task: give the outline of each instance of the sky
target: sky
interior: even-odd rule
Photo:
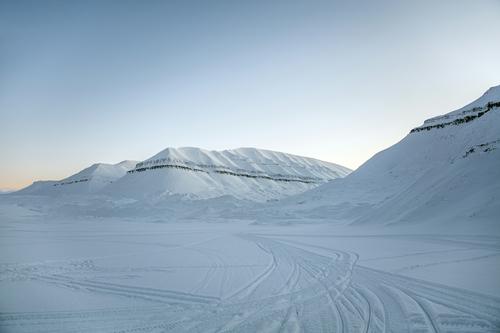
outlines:
[[[454,110],[477,98],[489,87],[500,84],[500,0],[380,1],[137,1],[45,1],[1,0],[0,6],[0,189],[14,189],[26,186],[37,180],[62,179],[96,162],[116,163],[126,159],[143,160],[168,147],[192,146],[218,150],[242,147],[257,147],[312,157],[356,168],[377,152],[397,142],[427,118]]]

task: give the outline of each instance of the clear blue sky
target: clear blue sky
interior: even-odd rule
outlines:
[[[222,149],[251,146],[276,150],[323,159],[355,168],[374,154],[401,139],[410,129],[429,117],[453,110],[477,97],[490,86],[500,84],[500,0],[394,1],[55,1],[1,0],[0,7],[0,188],[18,188],[38,179],[57,179],[65,177],[95,162],[118,162],[125,159],[144,159],[169,146],[197,146],[209,149]]]

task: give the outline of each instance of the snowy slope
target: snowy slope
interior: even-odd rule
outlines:
[[[260,201],[277,198],[302,192],[334,179],[346,176],[351,170],[335,164],[304,157],[277,152],[252,148],[241,148],[233,150],[215,151],[204,150],[199,148],[186,147],[184,148],[168,148],[140,163],[125,176],[104,189],[103,193],[118,196],[153,200],[157,201],[169,196],[177,194],[196,199],[205,199],[229,195],[239,199],[246,199]]]
[[[305,217],[359,223],[397,223],[427,221],[441,224],[452,223],[456,225],[474,225],[499,229],[496,225],[500,216],[500,148],[500,86],[489,89],[482,97],[465,107],[445,115],[429,119],[421,126],[411,131],[403,140],[391,147],[378,153],[359,168],[344,179],[339,179],[298,196],[284,200],[274,207],[268,208],[268,213],[282,217]]]
[[[127,171],[135,167],[137,161],[132,161],[126,160],[116,164],[97,163],[67,178],[57,181],[38,181],[27,187],[15,193],[18,194],[39,194],[43,195],[72,194],[87,194],[97,192],[110,183],[125,175]]]

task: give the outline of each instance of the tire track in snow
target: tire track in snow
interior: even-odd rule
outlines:
[[[246,285],[235,292],[228,297],[229,300],[234,298],[238,298],[242,299],[247,298],[251,295],[260,284],[275,271],[278,266],[278,260],[276,256],[270,251],[258,243],[255,243],[259,248],[270,255],[271,259],[269,264],[265,270],[250,282]]]
[[[157,298],[166,304],[159,306],[97,312],[74,312],[55,314],[41,313],[33,314],[23,313],[0,314],[0,329],[14,327],[34,331],[54,331],[80,327],[81,331],[126,332],[170,331],[177,332],[214,332],[243,331],[254,332],[265,326],[275,331],[288,331],[292,329],[315,331],[360,332],[409,331],[417,329],[437,332],[441,329],[445,331],[493,332],[500,331],[500,300],[466,291],[439,285],[359,266],[355,254],[310,244],[245,234],[244,239],[254,242],[256,246],[269,255],[270,261],[263,271],[226,299],[159,289],[139,287],[89,280],[79,280],[56,274],[41,275],[41,279],[48,279],[50,283],[62,283],[76,288],[98,292],[115,292],[132,297],[142,297]],[[207,258],[218,268],[227,267],[222,256],[217,259],[218,253],[209,253]],[[412,320],[416,326],[408,327],[405,323]]]
[[[186,303],[213,304],[217,303],[221,300],[216,297],[192,294],[182,292],[163,289],[158,289],[142,287],[137,287],[119,284],[88,280],[76,280],[64,277],[65,276],[40,276],[36,279],[52,283],[61,284],[71,287],[78,287],[91,289],[100,292],[122,295],[128,297],[135,297],[155,301],[169,303]]]

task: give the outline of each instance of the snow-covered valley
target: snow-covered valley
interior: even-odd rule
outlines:
[[[239,221],[199,221],[188,223],[154,223],[131,219],[103,219],[48,221],[28,217],[2,224],[0,278],[1,307],[0,326],[1,332],[216,332],[223,331],[246,332],[416,332],[494,332],[499,330],[500,298],[498,280],[500,273],[500,240],[497,236],[451,235],[408,235],[365,232],[326,225],[258,226]]]
[[[62,180],[36,183],[21,191],[0,196],[0,332],[500,332],[500,87],[493,87],[479,99],[461,109],[426,121],[395,145],[379,153],[353,172],[340,165],[283,153],[247,148],[217,152],[195,148],[167,149],[144,161],[94,165]]]

